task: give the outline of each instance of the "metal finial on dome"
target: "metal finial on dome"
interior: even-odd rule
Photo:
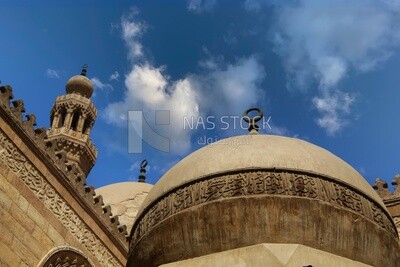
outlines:
[[[258,131],[260,127],[256,124],[263,116],[263,111],[259,108],[250,108],[243,113],[243,115],[242,119],[249,124],[248,128],[249,132],[249,134],[258,134]],[[254,111],[256,111],[259,113],[253,117],[250,117],[250,113]]]
[[[88,65],[86,64],[85,63],[82,67],[81,75],[84,76],[86,76],[87,72]]]
[[[143,160],[140,165],[140,174],[138,179],[138,183],[139,182],[145,183],[146,175],[146,168],[148,164],[148,161],[147,160]]]

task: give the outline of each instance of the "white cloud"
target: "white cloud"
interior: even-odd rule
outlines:
[[[316,109],[320,112],[321,116],[317,120],[317,124],[321,127],[325,129],[328,135],[335,135],[344,126],[349,122],[343,116],[350,113],[351,107],[355,101],[355,96],[347,93],[342,93],[337,91],[337,92],[327,94],[321,97],[313,97],[313,103]]]
[[[240,112],[257,103],[262,96],[259,89],[258,84],[264,76],[263,68],[258,63],[254,57],[239,60],[234,64],[228,64],[223,68],[213,69],[203,75],[188,75],[184,78],[172,82],[165,73],[165,67],[154,67],[148,64],[142,65],[134,65],[131,71],[126,77],[125,82],[126,89],[124,100],[120,102],[109,104],[104,112],[106,121],[124,128],[127,123],[127,110],[143,110],[147,120],[156,132],[170,139],[172,152],[179,154],[187,152],[191,148],[190,138],[193,133],[188,129],[183,127],[184,117],[197,118],[200,114],[231,115]],[[170,110],[170,125],[164,125],[158,126],[154,124],[154,110]]]
[[[46,76],[50,78],[57,79],[61,78],[60,77],[59,71],[51,69],[47,69],[46,72]]]
[[[111,86],[110,84],[101,82],[100,78],[94,77],[90,79],[92,83],[93,84],[95,89],[106,90],[113,90],[112,84]]]
[[[189,130],[182,127],[183,117],[188,116],[198,117],[199,113],[199,109],[197,95],[192,85],[188,79],[183,79],[175,81],[170,81],[164,73],[162,67],[157,68],[147,64],[145,65],[133,65],[131,72],[126,76],[125,83],[126,89],[124,100],[120,102],[109,104],[105,111],[105,117],[108,122],[123,127],[127,125],[126,115],[129,110],[142,110],[146,119],[154,130],[159,134],[171,139],[171,151],[177,153],[183,153],[189,150],[190,146],[190,134]],[[165,125],[157,126],[154,122],[154,114],[155,110],[170,110],[170,125]]]
[[[146,119],[150,125],[157,133],[171,139],[171,153],[182,154],[188,152],[191,147],[191,130],[183,127],[184,117],[195,118],[201,114],[206,115],[212,113],[213,115],[232,114],[243,111],[260,100],[259,82],[263,79],[265,74],[263,68],[254,56],[240,59],[233,63],[225,63],[223,59],[209,56],[203,61],[209,64],[202,64],[205,69],[202,74],[189,74],[180,79],[172,80],[166,73],[166,66],[156,67],[149,63],[142,54],[140,64],[134,59],[131,70],[125,78],[126,91],[122,101],[109,104],[102,115],[108,123],[123,127],[127,126],[127,111],[132,110],[142,110]],[[137,38],[127,38],[127,36],[135,36],[143,30],[137,28],[137,24],[131,15],[127,21],[126,17],[122,20],[123,28],[134,29],[127,31],[133,34],[122,34],[129,51],[128,59],[132,59],[132,43],[141,46]],[[154,120],[156,110],[170,110],[170,125],[155,125]]]
[[[265,130],[267,134],[277,135],[284,136],[291,136],[291,134],[289,130],[286,127],[276,126],[271,123],[271,129],[267,128]]]
[[[218,63],[212,57],[204,61],[203,67],[209,67],[208,72],[201,75],[191,75],[190,79],[200,93],[201,97],[201,106],[205,112],[211,112],[215,115],[232,115],[245,110],[251,106],[256,104],[263,96],[262,90],[260,90],[259,85],[266,75],[264,69],[253,55],[247,58],[238,59],[235,63],[227,64],[220,58]]]
[[[373,1],[365,0],[355,1],[335,0],[321,1],[301,0],[276,7],[278,18],[273,34],[273,41],[275,45],[275,50],[283,59],[284,66],[288,75],[288,88],[306,90],[317,81],[319,92],[324,96],[314,98],[313,103],[321,116],[317,121],[318,125],[324,128],[330,134],[336,133],[345,125],[343,116],[350,113],[340,108],[340,104],[349,103],[349,107],[354,102],[345,97],[350,95],[338,92],[338,85],[344,78],[348,76],[351,70],[360,72],[371,71],[390,56],[394,47],[400,45],[400,32],[398,28],[400,21],[400,1],[390,0]],[[258,8],[264,1],[248,0],[247,4],[251,2]],[[327,101],[334,101],[337,105],[331,103],[331,111],[326,111]]]
[[[189,11],[196,13],[208,12],[212,10],[215,6],[217,2],[216,0],[188,0],[187,7]]]
[[[282,4],[283,3],[279,0],[245,0],[244,3],[244,8],[248,11],[259,11],[264,7],[268,7],[270,6]]]
[[[115,81],[119,81],[119,79],[120,75],[118,71],[113,71],[115,72],[111,74],[109,78],[110,81],[117,80]]]
[[[145,24],[136,20],[135,21],[136,17],[139,13],[137,9],[136,9],[121,18],[122,36],[123,39],[128,48],[128,56],[130,60],[134,60],[139,58],[143,56],[143,48],[141,42],[140,44],[140,39],[146,28]]]

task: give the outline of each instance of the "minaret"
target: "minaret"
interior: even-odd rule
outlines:
[[[90,98],[93,92],[93,86],[90,80],[86,77],[87,65],[84,65],[81,74],[74,76],[67,81],[66,88],[66,95],[58,96],[51,111],[51,116],[50,120],[51,126],[48,132],[48,138],[57,142],[58,149],[66,152],[67,163],[75,163],[80,170],[86,177],[94,165],[97,157],[97,151],[89,136],[97,115],[97,111],[93,103]]]

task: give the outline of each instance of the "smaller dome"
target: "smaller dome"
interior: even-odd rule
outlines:
[[[66,85],[66,93],[68,94],[75,93],[83,96],[89,98],[92,96],[93,92],[93,85],[92,83],[86,76],[82,75],[77,75],[72,77],[68,80],[68,81]]]
[[[102,196],[105,204],[111,206],[111,211],[113,215],[119,216],[119,221],[122,225],[126,225],[128,233],[131,231],[132,225],[135,220],[138,211],[144,200],[150,191],[152,189],[153,185],[147,183],[137,182],[120,182],[101,187],[95,190],[96,194]]]

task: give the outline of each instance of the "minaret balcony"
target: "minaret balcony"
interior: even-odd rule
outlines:
[[[47,134],[49,139],[60,138],[60,137],[68,139],[71,139],[77,143],[81,143],[82,145],[86,145],[93,155],[93,156],[97,156],[97,150],[89,136],[90,135],[84,134],[82,133],[66,127],[62,127],[58,128],[52,128],[48,129]]]

